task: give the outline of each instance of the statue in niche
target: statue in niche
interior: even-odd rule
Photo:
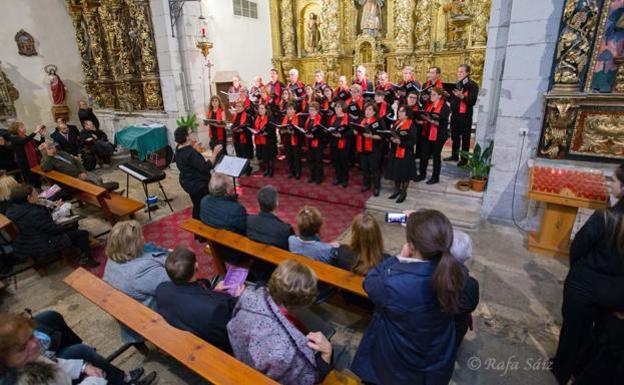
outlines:
[[[310,13],[308,19],[306,23],[305,38],[305,51],[309,54],[315,53],[319,51],[320,35],[319,27],[318,22],[318,17],[315,13]]]
[[[44,67],[45,72],[49,75],[50,87],[52,95],[53,103],[55,105],[60,105],[64,104],[65,99],[66,95],[66,88],[63,82],[60,77],[57,73],[57,67],[54,65],[48,65]]]
[[[362,8],[362,12],[360,22],[360,32],[368,34],[372,36],[377,36],[382,27],[381,13],[381,9],[384,3],[384,0],[357,0],[357,2]]]

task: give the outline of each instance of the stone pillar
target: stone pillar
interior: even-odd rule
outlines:
[[[557,33],[562,11],[562,2],[554,0],[492,0],[492,5],[484,74],[484,81],[479,104],[479,123],[477,127],[478,139],[482,142],[494,139],[493,165],[483,203],[482,216],[508,222],[512,221],[512,202],[518,162],[521,158],[516,188],[515,216],[518,221],[526,217],[528,204],[526,199],[528,160],[535,156],[540,134],[544,99],[543,95],[547,90],[556,44]],[[523,132],[527,134],[522,148]],[[531,31],[544,31],[537,34]]]
[[[411,52],[413,44],[412,35],[414,28],[413,12],[414,10],[414,0],[397,0],[394,4],[394,27],[395,47],[396,53]]]
[[[281,20],[280,24],[283,52],[284,56],[290,57],[294,57],[296,55],[295,36],[295,29],[293,17],[293,5],[291,0],[281,0],[280,7],[280,12]]]

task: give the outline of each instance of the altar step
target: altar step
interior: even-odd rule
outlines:
[[[481,222],[481,210],[483,194],[472,191],[459,191],[455,186],[457,181],[470,179],[467,171],[459,168],[453,163],[443,163],[439,184],[427,185],[424,181],[417,183],[411,181],[407,193],[407,199],[402,203],[398,204],[393,200],[387,199],[392,193],[395,185],[390,181],[384,180],[380,197],[371,197],[366,204],[367,209],[389,212],[400,212],[404,210],[433,209],[443,212],[455,227],[467,230],[475,230]],[[431,176],[431,165],[427,174]]]

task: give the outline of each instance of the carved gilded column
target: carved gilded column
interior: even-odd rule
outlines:
[[[418,51],[429,50],[431,43],[432,7],[432,0],[417,0],[416,9],[416,16],[414,32],[415,38],[415,49]]]
[[[106,44],[102,38],[100,27],[100,22],[98,17],[97,8],[93,7],[87,7],[83,14],[87,27],[87,31],[89,38],[89,44],[93,55],[93,59],[97,73],[97,77],[100,79],[106,79],[110,77],[110,68],[105,51]]]
[[[487,31],[491,4],[491,0],[473,0],[472,14],[474,18],[472,24],[472,46],[485,46],[487,41]]]
[[[394,4],[394,26],[395,48],[397,52],[408,52],[412,50],[412,33],[414,29],[413,13],[414,7],[414,0],[396,0]]]
[[[325,53],[330,53],[337,54],[339,49],[340,35],[340,8],[339,0],[321,0],[321,18],[320,22],[321,44],[322,51]]]
[[[81,64],[86,82],[93,80],[96,75],[90,54],[90,48],[88,42],[88,35],[84,28],[82,13],[80,12],[72,12],[71,15],[72,21],[75,31],[77,44],[80,56],[81,56]]]
[[[296,53],[295,40],[295,29],[293,17],[293,5],[291,0],[282,0],[280,4],[280,8],[281,24],[280,22],[282,44],[284,51],[284,55],[288,57],[294,57]]]
[[[615,83],[613,90],[613,92],[618,93],[624,93],[624,57],[621,56],[614,59],[615,65],[616,63],[617,69]]]

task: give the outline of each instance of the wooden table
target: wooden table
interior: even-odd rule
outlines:
[[[539,254],[561,258],[567,258],[569,254],[571,233],[576,219],[579,208],[598,209],[607,207],[609,196],[604,177],[601,173],[596,173],[573,170],[567,170],[539,166],[529,169],[529,184],[528,199],[547,203],[541,222],[540,230],[536,232],[530,232],[528,236],[528,249]],[[575,191],[582,190],[573,185],[572,181],[580,178],[590,178],[594,180],[602,180],[601,184],[592,187],[593,191],[599,191],[601,194],[588,194],[584,191],[580,192]],[[551,178],[554,182],[546,188],[540,179],[544,179],[537,175],[545,172],[553,174]]]

